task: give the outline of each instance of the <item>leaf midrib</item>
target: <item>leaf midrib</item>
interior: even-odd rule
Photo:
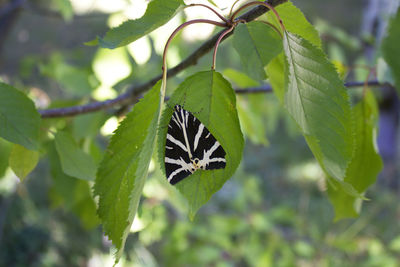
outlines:
[[[300,97],[300,102],[302,107],[302,111],[307,122],[307,128],[309,128],[308,123],[308,119],[305,110],[303,101],[303,97],[300,90],[298,88],[298,80],[297,75],[298,77],[297,73],[294,78],[295,78],[296,82],[296,88],[298,93]],[[287,32],[285,32],[285,34],[287,37],[287,44],[290,55],[291,56],[290,59],[292,66],[294,74],[296,73],[293,56],[291,46],[289,40],[289,33]]]

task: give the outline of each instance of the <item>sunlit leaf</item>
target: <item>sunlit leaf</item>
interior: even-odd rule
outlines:
[[[207,0],[208,2],[216,7],[218,7],[218,5],[212,0]]]
[[[98,170],[94,187],[94,194],[99,197],[99,202],[98,213],[102,221],[105,233],[113,243],[117,250],[116,255],[117,262],[122,254],[126,239],[137,210],[140,198],[147,175],[151,156],[153,152],[161,103],[160,90],[161,82],[159,82],[148,92],[140,102],[135,105],[133,109],[122,122],[112,137]]]
[[[271,27],[259,21],[255,21],[245,24],[241,24],[236,27],[233,39],[233,44],[237,52],[239,53],[244,71],[251,77],[257,80],[264,80],[266,77],[264,68],[270,61],[272,59],[280,53],[282,49],[282,43],[279,34]]]
[[[396,252],[400,252],[400,236],[395,237],[392,241],[391,241],[389,245],[390,249]]]
[[[354,115],[356,123],[355,132],[357,137],[355,143],[355,154],[348,167],[344,181],[350,184],[362,195],[368,187],[376,182],[377,176],[381,170],[383,165],[381,158],[377,150],[376,144],[378,109],[376,101],[372,92],[368,89],[362,101],[354,107]],[[354,197],[341,190],[341,186],[337,183],[333,185],[339,188],[334,189],[332,185],[328,184],[328,195],[335,209],[335,221],[347,217],[354,217],[358,215],[361,207],[361,199]]]
[[[178,104],[183,105],[185,109],[193,113],[205,126],[219,142],[226,152],[226,166],[224,169],[210,170],[198,170],[175,185],[189,202],[189,216],[193,218],[197,210],[210,199],[213,194],[219,190],[228,179],[232,176],[239,164],[241,159],[244,145],[243,138],[240,128],[236,108],[235,94],[228,81],[226,81],[220,73],[213,71],[203,71],[195,74],[189,77],[175,90],[168,103],[169,107]],[[161,121],[161,125],[158,136],[159,161],[165,175],[164,161],[167,127],[162,126],[167,126],[174,110],[168,107],[164,111]]]
[[[142,18],[135,20],[129,20],[123,23],[119,26],[108,31],[104,38],[97,37],[99,38],[85,44],[89,45],[95,45],[99,44],[101,47],[113,49],[122,46],[126,45],[149,33],[169,21],[176,13],[179,7],[184,4],[182,0],[154,0],[149,3],[146,12]]]
[[[266,103],[265,94],[261,93],[262,94],[255,94],[247,96],[238,96],[237,107],[240,120],[241,128],[245,136],[249,139],[255,144],[264,145],[268,145],[269,143],[266,137],[266,126],[264,122],[264,113],[259,107]]]
[[[296,34],[307,40],[316,46],[321,47],[321,42],[318,31],[314,27],[312,24],[310,24],[300,9],[299,9],[290,1],[279,5],[275,8],[282,20],[286,30]],[[265,14],[267,15],[269,21],[274,24],[280,29],[280,27],[277,23],[277,20],[273,12],[269,12]]]
[[[275,8],[279,14],[287,30],[300,36],[307,40],[316,46],[321,47],[321,42],[318,31],[317,32],[313,25],[308,22],[301,10],[294,6],[292,2],[289,1],[279,5]],[[274,58],[268,65],[265,69],[275,94],[278,98],[282,105],[284,102],[284,96],[285,92],[284,87],[285,73],[284,62],[284,58],[283,54],[278,55],[280,56]],[[271,12],[269,12],[264,15],[268,17],[268,21],[272,23],[280,30],[280,25],[278,24],[275,15]]]
[[[268,76],[269,81],[272,87],[274,93],[277,97],[282,105],[283,103],[284,105],[285,85],[285,69],[284,56],[283,52],[276,57],[270,61],[270,62],[266,67],[265,69]]]
[[[128,77],[132,73],[132,68],[127,50],[124,47],[112,50],[107,49],[99,48],[94,57],[92,64],[94,73],[98,79],[103,85],[112,86],[123,79]]]
[[[68,22],[72,20],[74,15],[74,11],[72,6],[70,0],[52,0],[53,4],[55,5],[65,21],[69,21]]]
[[[33,151],[29,150],[22,146],[15,143],[11,151],[9,160],[9,164],[14,173],[22,180],[24,180],[27,175],[35,168],[39,160],[39,154],[37,151]]]
[[[55,140],[56,147],[59,155],[62,168],[65,173],[70,176],[81,179],[86,180],[93,180],[95,177],[97,167],[92,157],[80,149],[73,138],[72,135],[66,132],[60,132],[62,131],[56,133]]]
[[[264,93],[259,94],[253,94],[246,96],[238,96],[237,107],[241,127],[243,134],[255,144],[260,144],[267,145],[268,141],[266,137],[266,132],[267,128],[264,122],[266,120],[265,115],[265,111],[266,97]],[[226,78],[240,88],[246,88],[257,87],[260,83],[251,78],[244,73],[233,69],[225,69],[223,73]]]
[[[253,79],[244,73],[234,69],[228,68],[226,69],[225,69],[223,73],[224,77],[225,77],[236,86],[243,89],[243,88],[252,87],[256,87],[260,85],[260,82]]]
[[[286,67],[288,78],[286,82],[285,105],[287,109],[299,126],[309,145],[315,156],[325,171],[331,176],[339,181],[343,181],[347,167],[353,155],[354,147],[354,131],[352,123],[352,115],[347,91],[339,77],[333,65],[327,60],[322,51],[314,46],[308,41],[289,32],[284,32],[284,48],[286,59]]]
[[[400,35],[400,8],[399,8],[394,18],[390,20],[388,29],[388,33],[382,44],[382,50],[384,58],[387,63],[391,68],[391,71],[395,81],[397,92],[400,93],[400,58],[398,55],[399,51]]]
[[[382,57],[377,58],[376,71],[377,80],[381,83],[387,83],[394,84],[394,79],[390,68],[386,62]]]
[[[38,149],[39,128],[40,122],[40,116],[35,107],[33,102],[25,94],[11,86],[0,82],[0,137],[1,137],[13,143],[22,145],[29,149],[34,150]]]

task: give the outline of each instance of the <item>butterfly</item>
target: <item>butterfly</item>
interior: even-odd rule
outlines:
[[[173,113],[168,125],[168,129],[166,138],[165,153],[165,169],[168,182],[173,185],[192,174],[197,170],[209,170],[225,168],[226,164],[225,156],[226,152],[220,144],[204,125],[191,113],[183,108],[179,105],[175,105]]]

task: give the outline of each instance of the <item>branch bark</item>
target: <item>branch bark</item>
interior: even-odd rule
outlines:
[[[379,83],[379,81],[375,80],[365,82],[363,81],[357,81],[347,82],[343,85],[348,88],[353,88],[367,86],[373,87],[390,86],[389,84],[383,83]],[[237,94],[242,94],[263,93],[268,93],[272,92],[272,88],[271,85],[267,84],[259,87],[244,88],[242,89],[236,89],[235,92]]]
[[[5,42],[8,36],[8,34],[15,23],[26,0],[12,0],[12,1],[0,9],[0,55],[2,50],[2,49]]]
[[[87,104],[64,108],[41,110],[39,112],[43,118],[48,118],[72,116],[92,112],[109,108],[117,105],[124,106],[133,103],[139,95],[148,90],[158,82],[162,78],[161,74],[143,84],[129,88],[127,92],[113,99],[102,101],[89,103]],[[196,64],[198,60],[212,49],[216,43],[219,37],[225,30],[222,30],[204,43],[189,56],[176,66],[168,71],[168,78],[172,77],[188,67]],[[252,9],[239,17],[237,18],[249,22],[269,11],[265,6],[259,6]],[[267,2],[274,7],[288,1],[286,0],[268,0]],[[232,32],[223,37],[222,41],[232,35]]]

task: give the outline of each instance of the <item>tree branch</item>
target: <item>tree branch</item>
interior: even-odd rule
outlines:
[[[126,105],[134,102],[139,95],[148,90],[158,82],[162,78],[161,74],[143,84],[129,88],[127,92],[118,96],[116,98],[104,101],[94,102],[82,105],[64,108],[41,110],[39,112],[43,118],[61,117],[70,116],[92,112],[105,109],[117,105]],[[200,46],[200,47],[180,63],[176,66],[168,71],[168,78],[173,77],[183,70],[197,63],[198,59],[205,55],[207,53],[213,48],[219,37],[225,30],[222,30]],[[252,9],[238,18],[250,22],[270,10],[263,6],[259,6]],[[288,0],[268,0],[267,2],[274,7],[287,1]],[[232,32],[225,36],[222,40],[224,40],[232,34]]]
[[[259,87],[253,87],[240,89],[236,89],[235,92],[237,94],[242,94],[263,93],[268,93],[272,92],[272,88],[271,85],[267,84]],[[348,88],[362,87],[366,85],[373,87],[385,86],[389,85],[385,83],[379,83],[379,81],[375,80],[365,82],[363,81],[357,81],[347,82],[343,85]]]
[[[26,0],[12,0],[12,1],[0,9],[0,55],[5,42],[8,36],[8,34],[15,23],[24,3],[25,5]]]

